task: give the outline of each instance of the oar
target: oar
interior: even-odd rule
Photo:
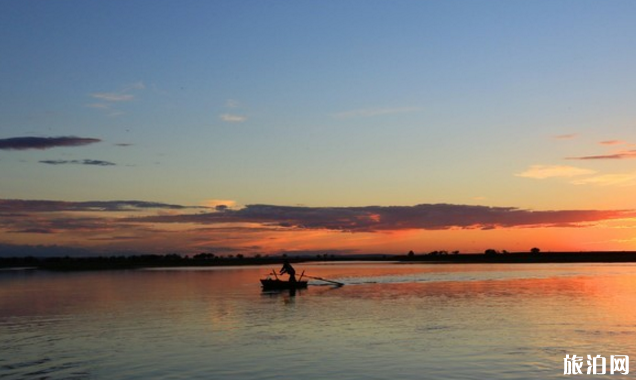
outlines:
[[[320,277],[316,277],[307,275],[304,275],[304,277],[310,278],[327,282],[335,284],[339,286],[343,286],[346,284],[335,281],[326,279]]]

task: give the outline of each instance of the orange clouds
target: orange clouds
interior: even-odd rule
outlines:
[[[196,207],[141,201],[108,201],[72,202],[21,200],[0,200],[0,243],[13,244],[67,244],[77,247],[91,248],[97,252],[115,251],[170,252],[216,251],[254,253],[303,250],[395,252],[422,244],[434,245],[435,249],[467,249],[484,250],[483,246],[500,246],[492,238],[504,245],[523,246],[533,244],[528,241],[545,239],[549,231],[563,235],[563,230],[554,227],[571,227],[565,230],[586,231],[599,223],[636,218],[636,210],[554,210],[536,211],[515,208],[444,204],[423,204],[412,206],[314,207],[264,205],[251,205],[241,208],[230,208],[232,201],[208,201],[208,207]],[[614,239],[625,239],[625,231]]]
[[[583,175],[592,174],[596,171],[564,165],[532,165],[530,168],[523,172],[516,174],[516,176],[538,179],[543,179],[555,177],[573,177]]]

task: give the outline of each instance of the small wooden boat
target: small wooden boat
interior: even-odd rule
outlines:
[[[301,275],[297,281],[286,281],[279,279],[277,274],[275,270],[273,270],[268,277],[264,279],[260,279],[262,286],[263,290],[286,290],[305,289],[308,285],[308,281],[302,281],[304,274],[304,270]],[[271,277],[273,274],[274,278]]]
[[[266,279],[260,279],[262,286],[263,290],[283,290],[287,289],[291,290],[300,289],[305,289],[308,285],[308,281],[302,281],[303,277],[305,277],[318,280],[336,285],[340,287],[345,285],[344,283],[313,276],[306,276],[304,270],[297,281],[286,281],[279,279],[277,273],[273,269]],[[270,277],[274,275],[274,278]]]
[[[295,281],[297,282],[284,281],[277,278],[275,279],[268,278],[262,279],[260,281],[264,290],[273,290],[296,289],[303,289],[307,288],[308,281]]]

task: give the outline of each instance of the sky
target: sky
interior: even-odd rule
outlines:
[[[326,253],[424,253],[436,250],[482,252],[487,249],[526,251],[538,246],[543,251],[636,250],[636,49],[636,3],[630,0],[444,1],[305,0],[171,1],[61,1],[7,0],[0,3],[0,256],[32,254],[199,253],[235,254]]]

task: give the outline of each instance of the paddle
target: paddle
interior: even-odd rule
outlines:
[[[326,279],[319,277],[312,276],[306,275],[303,276],[306,277],[314,279],[331,283],[335,284],[339,286],[343,286],[346,284],[335,281]]]

